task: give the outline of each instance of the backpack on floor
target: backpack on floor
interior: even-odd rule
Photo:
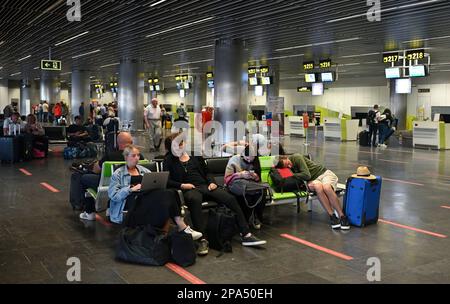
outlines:
[[[187,267],[195,264],[197,255],[195,245],[191,235],[184,232],[180,232],[176,231],[177,232],[172,232],[169,236],[169,240],[171,256],[172,260],[178,265],[183,267]]]
[[[64,159],[69,160],[71,160],[77,158],[79,154],[79,148],[77,147],[65,147],[64,149],[63,156],[64,154]]]
[[[152,266],[163,266],[170,260],[170,251],[167,237],[159,230],[154,228],[150,225],[145,226],[138,226],[134,228],[125,227],[119,234],[119,243],[116,252],[116,256],[118,259],[126,262]]]
[[[206,234],[208,235],[208,239],[210,248],[220,251],[221,253],[225,252],[232,253],[232,246],[231,242],[233,237],[238,233],[237,225],[236,216],[231,210],[224,206],[220,206],[209,210],[208,223],[207,222]]]

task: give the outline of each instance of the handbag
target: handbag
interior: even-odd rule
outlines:
[[[267,192],[271,195],[270,189],[270,185],[266,183],[261,183],[246,179],[235,179],[228,188],[229,188],[230,192],[235,195],[244,197],[244,199],[248,207],[251,209],[255,208],[262,200]],[[255,203],[251,205],[248,201],[246,197],[248,195],[259,195],[257,194],[262,194]]]

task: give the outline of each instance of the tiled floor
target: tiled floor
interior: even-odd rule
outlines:
[[[368,257],[380,258],[382,283],[450,283],[450,240],[384,223],[362,229],[354,228],[348,233],[330,231],[327,217],[316,202],[313,212],[297,214],[294,206],[280,206],[267,209],[266,214],[271,223],[256,234],[269,242],[264,249],[243,248],[236,242],[233,248],[234,252],[218,258],[218,253],[212,250],[207,257],[199,258],[194,266],[186,270],[206,283],[368,283],[366,276]],[[54,147],[49,160],[0,166],[0,283],[68,283],[66,274],[70,267],[66,265],[68,257],[78,257],[81,261],[83,283],[190,283],[166,267],[159,268],[130,265],[115,261],[114,250],[117,228],[107,227],[98,222],[87,225],[78,220],[78,214],[72,212],[69,203],[70,161],[63,161],[60,151],[63,147]],[[445,235],[450,237],[450,210],[440,206],[450,206],[450,152],[429,151],[395,147],[384,150],[361,148],[354,142],[344,143],[314,139],[309,149],[315,160],[322,162],[337,174],[342,182],[355,171],[359,163],[369,165],[373,172],[384,177],[381,206],[381,219]],[[288,234],[352,257],[354,260],[347,261],[281,237],[280,234]],[[288,152],[304,152],[303,139],[286,137],[284,141]],[[53,193],[40,186],[43,181],[58,189],[61,193]],[[146,137],[139,136],[136,140],[137,145],[148,146]],[[27,176],[20,172],[20,167],[30,171],[33,175]],[[151,153],[143,153],[149,158]]]

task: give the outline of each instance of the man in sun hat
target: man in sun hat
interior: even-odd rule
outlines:
[[[338,177],[333,172],[322,165],[312,161],[300,154],[295,154],[291,156],[279,156],[278,161],[277,168],[290,168],[298,180],[307,182],[309,190],[315,191],[320,202],[329,215],[332,229],[337,229],[348,230],[351,228],[347,218],[344,213],[338,197],[335,192],[337,187]],[[340,218],[337,217],[334,211],[336,211]]]

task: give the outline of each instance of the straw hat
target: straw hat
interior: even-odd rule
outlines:
[[[357,169],[357,173],[352,175],[352,178],[360,178],[365,179],[372,180],[376,179],[376,176],[372,175],[368,167],[362,166]]]

